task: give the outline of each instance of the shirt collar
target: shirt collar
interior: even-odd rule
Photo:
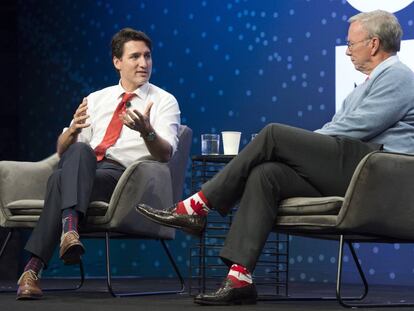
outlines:
[[[140,99],[145,100],[148,94],[150,86],[149,82],[147,82],[132,92],[130,93],[135,93]],[[121,80],[120,80],[117,87],[116,91],[116,95],[118,99],[121,99],[122,95],[126,92],[124,88],[123,88],[121,84]]]

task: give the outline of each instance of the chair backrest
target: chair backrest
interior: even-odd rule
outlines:
[[[183,184],[184,186],[186,167],[188,162],[192,140],[192,130],[188,127],[184,125],[180,125],[178,137],[179,140],[176,152],[174,154],[168,164],[171,174],[172,184],[173,198],[174,202],[181,200],[183,192]]]
[[[165,208],[174,203],[176,199],[182,196],[184,182],[191,142],[192,130],[185,126],[180,126],[178,138],[179,140],[176,152],[168,163],[162,163],[148,159],[140,159],[126,169],[118,182],[114,192],[109,203],[103,202],[92,202],[88,212],[88,220],[83,232],[97,232],[108,231],[125,234],[153,238],[157,238],[170,239],[174,238],[175,229],[170,228],[159,225],[149,220],[140,214],[136,212],[134,207],[138,203],[143,203],[148,204],[157,208]]]

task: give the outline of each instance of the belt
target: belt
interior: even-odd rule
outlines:
[[[125,166],[120,163],[119,162],[112,159],[107,158],[103,158],[102,161],[109,163],[125,168]]]

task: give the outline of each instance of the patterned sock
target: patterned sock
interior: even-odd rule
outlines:
[[[25,272],[29,270],[32,270],[35,274],[39,276],[40,273],[44,266],[43,261],[38,257],[34,255],[32,255],[32,256],[26,265],[24,269],[24,273]]]
[[[197,215],[202,216],[206,216],[209,211],[208,202],[207,198],[206,198],[202,192],[203,191],[200,191],[188,198],[183,201],[179,202],[176,209],[177,214],[190,215],[196,214]]]
[[[252,276],[248,269],[242,266],[237,264],[233,264],[231,267],[227,276],[227,278],[231,280],[233,284],[232,287],[234,288],[238,288],[243,287],[249,285],[253,283]]]
[[[78,212],[74,209],[72,208],[68,208],[63,210],[62,217],[62,226],[63,234],[64,234],[70,231],[78,231],[78,217],[79,219]]]

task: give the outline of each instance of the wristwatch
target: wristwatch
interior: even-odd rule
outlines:
[[[156,136],[156,135],[155,131],[153,131],[149,132],[146,136],[144,136],[141,135],[141,138],[142,136],[144,140],[147,141],[151,142],[155,140]]]

